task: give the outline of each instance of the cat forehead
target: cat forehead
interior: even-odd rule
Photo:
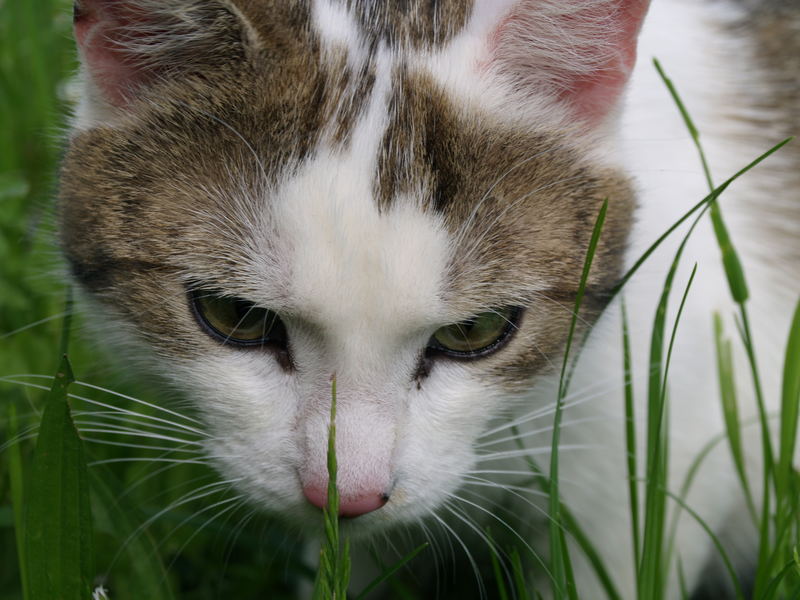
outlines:
[[[613,200],[591,283],[607,288],[618,272],[632,206],[631,191],[620,174],[586,160],[564,132],[537,121],[527,124],[505,120],[452,93],[431,61],[388,44],[370,42],[358,26],[361,3],[317,2],[310,8],[300,3],[280,4],[269,18],[253,2],[247,15],[255,27],[269,27],[254,17],[258,14],[276,29],[272,37],[260,32],[266,46],[255,62],[156,87],[126,119],[112,127],[78,127],[66,158],[61,192],[64,248],[78,278],[92,290],[124,289],[129,270],[176,270],[245,296],[259,263],[294,290],[295,300],[330,297],[329,307],[355,306],[356,290],[362,307],[405,306],[410,315],[427,301],[430,314],[440,302],[455,316],[505,305],[527,305],[537,292],[572,293],[599,206],[606,197]],[[343,23],[332,30],[314,24],[324,9]]]
[[[378,331],[391,332],[393,326],[401,336],[415,328],[426,327],[448,317],[442,301],[450,252],[449,239],[440,219],[421,210],[415,197],[405,198],[390,210],[380,211],[374,200],[369,156],[352,152],[345,155],[320,152],[282,185],[270,202],[270,217],[278,242],[268,251],[279,252],[283,262],[281,285],[286,285],[288,309],[301,314],[308,321],[324,324],[328,328],[342,328],[352,335],[361,329],[373,335]]]

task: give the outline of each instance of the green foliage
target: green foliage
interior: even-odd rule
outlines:
[[[601,207],[589,242],[573,310],[564,355],[560,377],[553,431],[549,481],[550,551],[553,598],[567,597],[573,600],[578,598],[572,573],[571,560],[565,537],[558,483],[558,458],[559,438],[563,404],[568,388],[567,376],[571,346],[591,267],[605,220],[608,204],[606,199]]]
[[[91,594],[91,583],[94,576],[92,526],[88,473],[83,445],[73,422],[67,400],[67,388],[75,380],[66,355],[53,382],[53,386],[46,402],[39,432],[37,446],[26,496],[25,533],[25,569],[28,579],[26,600],[85,600]]]

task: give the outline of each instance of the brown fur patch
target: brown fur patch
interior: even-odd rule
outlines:
[[[581,316],[583,325],[592,322],[604,308],[606,295],[621,273],[623,256],[635,202],[629,183],[623,174],[592,165],[562,132],[525,132],[512,129],[486,114],[468,113],[456,107],[432,81],[420,75],[399,73],[390,105],[391,122],[383,141],[375,193],[383,210],[389,210],[397,195],[425,188],[427,209],[442,215],[457,244],[449,270],[447,301],[466,316],[499,306],[528,306],[517,341],[485,362],[507,379],[525,380],[561,351],[566,335],[588,245],[603,200],[609,199],[608,214],[590,278]]]
[[[344,0],[349,9],[353,11],[365,35],[373,46],[378,42],[418,49],[425,49],[439,47],[445,44],[463,29],[472,11],[473,0],[384,0],[377,2],[373,0]]]
[[[338,107],[342,90],[336,75],[322,69],[318,45],[310,30],[308,13],[299,2],[279,2],[267,20],[262,7],[256,10],[243,0],[241,8],[259,39],[258,46],[245,48],[246,60],[234,53],[228,62],[158,83],[143,91],[130,109],[131,116],[113,128],[100,127],[73,135],[62,166],[60,197],[61,242],[74,274],[85,287],[138,325],[144,335],[154,337],[167,333],[159,342],[177,354],[186,352],[197,326],[186,317],[185,273],[207,272],[215,264],[217,278],[235,286],[241,268],[249,262],[246,240],[252,233],[240,218],[248,213],[236,197],[236,190],[266,190],[284,171],[304,158],[311,151]],[[218,190],[233,189],[229,197]]]

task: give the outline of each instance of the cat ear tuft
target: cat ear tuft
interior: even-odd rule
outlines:
[[[649,0],[515,0],[490,32],[488,42],[490,56],[486,65],[502,79],[510,82],[514,89],[524,94],[544,95],[562,105],[576,118],[593,125],[603,121],[614,109],[633,68],[636,58],[636,44],[639,31],[649,5]],[[497,0],[476,0],[478,10],[481,4],[493,3]]]
[[[200,72],[244,58],[247,31],[239,15],[234,13],[228,5],[212,0],[186,0],[178,2],[165,2],[161,0],[77,0],[74,6],[74,31],[82,62],[90,80],[101,100],[115,107],[123,107],[136,97],[138,92],[160,79],[166,79],[191,72]]]

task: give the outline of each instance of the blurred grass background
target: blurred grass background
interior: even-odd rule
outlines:
[[[0,600],[22,599],[12,498],[10,441],[20,451],[22,468],[29,467],[35,439],[25,431],[36,424],[45,392],[16,382],[26,381],[48,386],[50,381],[17,377],[21,375],[53,375],[57,366],[66,292],[55,232],[56,175],[67,122],[70,82],[77,65],[72,33],[72,3],[68,0],[0,0]],[[226,496],[227,488],[198,502],[188,502],[157,517],[147,529],[129,538],[141,524],[200,487],[218,480],[205,465],[183,464],[162,470],[151,459],[154,451],[140,450],[143,461],[112,463],[94,470],[97,480],[93,508],[96,534],[97,574],[109,576],[96,582],[111,588],[113,600],[134,599],[289,598],[295,584],[307,573],[297,556],[301,549],[288,533],[243,505],[211,521],[228,503],[215,510],[203,510]],[[94,347],[79,335],[72,335],[69,354],[78,379],[140,397],[145,393],[115,379]],[[129,458],[137,452],[129,447],[89,443],[89,462]],[[99,436],[119,444],[141,443],[141,438],[112,435]],[[17,444],[10,407],[14,408],[24,440]],[[96,392],[93,397],[109,403],[109,396]],[[82,389],[72,391],[92,397]],[[116,500],[125,490],[124,502]]]

